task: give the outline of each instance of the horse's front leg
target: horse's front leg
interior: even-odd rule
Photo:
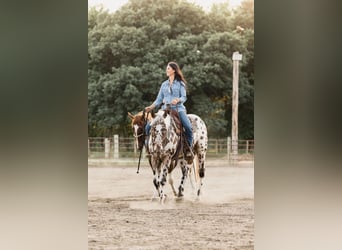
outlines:
[[[152,201],[153,201],[158,197],[160,196],[159,188],[159,184],[157,176],[157,174],[154,174],[153,183],[153,184],[155,188],[154,195],[153,193]]]
[[[160,163],[154,160],[153,163],[155,163],[151,166],[153,173],[153,184],[155,188],[155,190],[153,194],[152,201],[155,201],[156,198],[160,196],[160,190],[159,192],[160,186],[159,182],[160,170]]]
[[[199,170],[199,174],[198,172],[200,179],[200,181],[197,192],[197,196],[200,196],[201,192],[201,188],[203,184],[203,179],[205,175],[205,155],[206,157],[205,153],[200,153],[198,156]]]
[[[159,192],[160,198],[160,202],[163,204],[166,198],[166,194],[164,193],[164,189],[168,172],[168,168],[170,163],[170,159],[168,159],[164,161],[162,165],[162,172],[160,177],[159,178],[159,188],[160,194]]]

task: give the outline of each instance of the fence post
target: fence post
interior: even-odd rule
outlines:
[[[218,153],[218,139],[216,139],[215,142],[215,146],[216,156]]]
[[[113,142],[113,146],[114,152],[113,157],[114,159],[118,159],[119,157],[119,137],[118,135],[114,135]]]
[[[230,165],[231,161],[231,157],[230,159],[231,153],[231,137],[228,137],[227,140],[227,150],[228,162]]]
[[[110,140],[107,138],[104,139],[105,149],[105,158],[109,158],[110,146]]]
[[[246,140],[246,154],[248,154],[249,150],[249,142],[250,141]]]

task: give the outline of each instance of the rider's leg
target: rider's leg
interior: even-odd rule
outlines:
[[[187,142],[191,149],[193,142],[193,134],[192,130],[191,123],[186,113],[187,112],[181,111],[180,110],[179,115],[180,119],[185,130],[185,134]]]
[[[148,142],[151,126],[149,122],[148,122],[145,127],[145,146],[147,155],[145,156],[150,157],[150,154],[148,146]]]
[[[145,145],[147,148],[148,144],[148,140],[151,127],[150,123],[148,122],[145,127],[145,135],[146,133],[145,141]]]

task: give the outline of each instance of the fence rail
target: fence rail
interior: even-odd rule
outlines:
[[[125,158],[135,158],[139,157],[139,153],[135,146],[135,142],[133,137],[120,137],[117,135],[113,135],[115,136],[109,138],[101,137],[88,137],[88,159],[103,159],[110,158],[114,159]],[[254,160],[254,140],[238,140],[237,143],[238,152],[236,156],[232,154],[232,146],[234,143],[229,136],[228,138],[214,139],[208,139],[208,143],[207,158],[221,158],[231,160]]]

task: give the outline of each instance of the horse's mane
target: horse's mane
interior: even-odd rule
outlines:
[[[156,115],[153,119],[151,123],[151,126],[153,126],[158,123],[165,122],[165,120],[167,116],[165,115],[166,113],[166,111],[160,110],[156,113]]]
[[[141,110],[140,112],[133,116],[132,123],[132,125],[135,124],[143,125],[145,123],[143,117],[143,113]],[[150,121],[152,120],[152,115],[149,113],[145,113],[145,120]]]

